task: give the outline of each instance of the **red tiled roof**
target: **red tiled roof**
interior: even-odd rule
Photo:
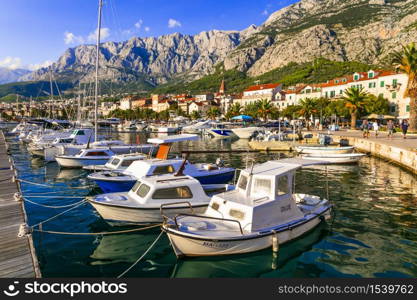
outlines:
[[[274,84],[266,84],[251,86],[246,89],[245,92],[261,90],[269,89],[273,89],[281,85],[282,84],[276,83]]]
[[[332,79],[333,80],[330,80],[326,83],[319,84],[318,87],[329,87],[343,85],[348,83],[357,82],[376,79],[380,77],[388,76],[392,75],[397,74],[396,72],[388,70],[382,70],[380,71],[374,71],[375,75],[371,78],[368,77],[368,72],[357,72],[360,76],[359,80],[354,80],[354,74],[349,75]],[[342,80],[345,79],[345,81]],[[335,82],[338,81],[338,83]]]

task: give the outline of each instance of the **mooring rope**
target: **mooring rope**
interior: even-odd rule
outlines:
[[[146,256],[146,255],[154,246],[161,237],[163,233],[163,231],[161,231],[161,232],[158,236],[150,246],[143,254],[143,255],[136,260],[133,264],[118,276],[117,277],[117,278],[121,278],[122,277],[128,272],[142,259]]]
[[[30,226],[33,229],[38,226],[50,221],[76,208],[87,202],[87,200],[83,200],[77,205],[72,206],[71,208],[60,213],[45,220],[34,225]]]
[[[52,185],[39,183],[28,181],[20,178],[16,180],[24,183],[36,185],[41,186],[52,188],[61,187],[61,186]],[[88,186],[78,187],[64,186],[65,188],[74,189],[87,189],[95,186]]]
[[[23,200],[29,203],[39,206],[47,208],[59,209],[60,208],[72,207],[73,206],[81,203],[87,201],[84,199],[75,203],[70,204],[66,205],[58,206],[54,206],[42,204],[32,201],[24,197],[22,197]]]
[[[65,196],[57,195],[48,196],[34,195],[25,195],[25,197],[34,198],[57,198],[66,199],[64,198],[70,199],[74,199],[85,198],[85,196],[67,196],[63,195]]]
[[[122,230],[118,231],[100,232],[63,232],[47,230],[33,228],[33,232],[34,231],[45,233],[63,235],[85,235],[89,236],[106,235],[119,234],[135,232],[142,231],[161,226],[160,222],[157,224],[151,225],[149,226],[132,229]]]

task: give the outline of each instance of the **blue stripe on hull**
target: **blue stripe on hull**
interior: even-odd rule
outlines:
[[[132,188],[136,181],[133,180],[129,181],[122,181],[100,180],[94,180],[104,193],[124,192],[128,191]],[[195,177],[201,184],[222,184],[230,182],[234,177],[234,171],[230,172],[211,175]]]
[[[129,191],[134,185],[136,181],[135,180],[129,181],[109,181],[95,180],[96,183],[101,189],[104,193],[123,192]]]

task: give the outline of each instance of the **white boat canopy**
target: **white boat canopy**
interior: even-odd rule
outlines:
[[[151,138],[147,140],[148,143],[157,144],[160,146],[156,155],[156,158],[161,159],[167,159],[168,155],[169,152],[171,147],[174,142],[189,141],[197,140],[199,139],[198,135],[192,134],[179,134],[181,135],[176,135],[168,136],[163,138],[159,137],[155,138]]]

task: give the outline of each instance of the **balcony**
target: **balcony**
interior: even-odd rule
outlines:
[[[395,84],[397,85],[385,85],[386,89],[391,92],[397,91],[397,93],[400,89],[402,84],[400,83]]]

